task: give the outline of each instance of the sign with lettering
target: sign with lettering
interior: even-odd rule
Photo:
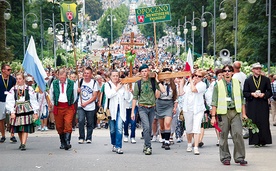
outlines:
[[[149,24],[154,22],[158,22],[171,21],[171,17],[170,6],[169,4],[164,4],[166,5],[160,5],[151,7],[139,8],[135,9],[136,19],[136,23],[139,24]]]

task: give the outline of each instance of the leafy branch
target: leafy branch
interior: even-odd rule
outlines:
[[[242,125],[244,126],[242,127],[245,127],[249,129],[251,129],[251,130],[253,134],[258,133],[259,133],[259,130],[256,124],[255,125],[251,119],[247,118],[248,119],[243,119]]]

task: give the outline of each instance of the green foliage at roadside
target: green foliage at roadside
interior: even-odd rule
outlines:
[[[121,36],[126,25],[128,20],[129,13],[129,9],[124,4],[112,10],[112,15],[114,15],[116,19],[116,21],[113,20],[113,42]],[[100,19],[98,27],[98,33],[101,37],[106,38],[108,38],[108,41],[110,45],[111,29],[111,22],[109,21],[107,21],[108,16],[111,15],[111,8],[107,9],[103,15]],[[110,16],[109,19],[111,19]]]
[[[237,60],[242,61],[246,61],[250,64],[254,63],[258,61],[266,66],[267,66],[268,36],[268,18],[266,15],[266,1],[257,1],[253,4],[251,4],[246,0],[238,2],[238,25]],[[166,23],[171,26],[177,26],[179,21],[182,26],[184,23],[184,17],[187,16],[187,21],[192,22],[193,12],[194,10],[196,18],[201,18],[202,12],[202,6],[204,6],[204,12],[209,12],[214,14],[214,0],[156,0],[156,4],[171,4],[172,21]],[[219,6],[221,1],[216,1],[216,54],[218,57],[221,49],[229,49],[231,56],[234,56],[235,50],[234,51],[235,38],[233,22],[233,18],[235,1],[228,0],[221,4],[221,6],[225,11],[228,17],[224,20],[220,20],[220,16]],[[209,25],[204,30],[204,52],[211,56],[213,53],[213,40],[212,29],[213,19],[211,14],[207,13],[203,16]],[[274,66],[276,62],[276,49],[272,47],[276,47],[276,9],[276,3],[272,3],[271,38],[271,66]],[[195,52],[202,54],[201,53],[201,35],[200,30],[201,26],[199,20],[195,18],[194,22],[197,29],[195,32]],[[189,31],[187,35],[187,42],[191,42],[191,24],[186,24],[187,28]],[[181,33],[183,31],[183,27],[181,27]],[[184,37],[182,33],[181,37]],[[272,68],[270,72],[273,72]]]

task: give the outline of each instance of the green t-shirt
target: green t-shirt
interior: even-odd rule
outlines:
[[[136,82],[134,86],[133,99],[138,100],[138,104],[145,105],[154,106],[156,102],[155,93],[152,88],[152,84],[150,79],[149,79],[145,81],[141,80],[141,91],[139,96],[139,90],[137,82]],[[157,90],[161,90],[160,89],[156,81],[153,82],[155,82],[155,86]]]

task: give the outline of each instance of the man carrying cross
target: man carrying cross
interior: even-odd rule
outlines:
[[[155,91],[156,89],[162,92],[166,91],[163,85],[159,82],[157,73],[155,79],[149,79],[149,69],[147,65],[143,64],[139,69],[140,74],[141,72],[142,79],[136,82],[134,86],[134,88],[132,106],[131,117],[133,121],[135,119],[134,110],[138,100],[138,109],[140,116],[143,128],[144,144],[143,152],[147,155],[151,155],[152,154],[151,141],[151,137],[152,123],[154,119],[155,112],[154,108],[156,104]],[[139,88],[138,86],[139,83]]]

